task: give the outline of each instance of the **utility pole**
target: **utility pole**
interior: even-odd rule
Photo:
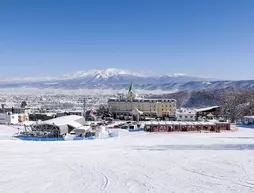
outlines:
[[[87,99],[85,97],[83,100],[83,115],[86,120],[86,103]]]

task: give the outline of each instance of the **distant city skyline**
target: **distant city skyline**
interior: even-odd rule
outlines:
[[[215,0],[211,1],[195,0],[191,1],[187,0],[131,0],[127,1],[111,0],[104,1],[100,0],[82,0],[67,1],[51,0],[37,1],[28,0],[24,1],[0,1],[0,21],[1,25],[0,36],[0,79],[19,77],[56,76],[94,69],[118,68],[135,72],[155,75],[181,73],[193,76],[235,80],[246,79],[254,79],[254,14],[253,10],[254,0]]]

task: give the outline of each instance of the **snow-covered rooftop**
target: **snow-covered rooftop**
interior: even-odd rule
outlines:
[[[75,126],[76,125],[77,127],[81,125],[81,124],[76,121],[78,121],[82,119],[84,119],[84,117],[75,115],[68,115],[70,116],[57,117],[59,118],[52,119],[45,121],[44,121],[41,123],[48,124],[63,125],[71,125]]]
[[[228,124],[225,122],[217,122],[219,121],[212,122],[208,121],[210,122],[196,122],[192,121],[194,122],[188,121],[149,121],[144,124],[146,125],[214,125],[218,123],[219,124],[224,124],[222,123]]]
[[[198,112],[206,111],[210,110],[215,109],[220,107],[218,106],[213,106],[204,108],[196,109],[194,109]]]
[[[244,116],[244,118],[253,119],[254,119],[254,116]]]

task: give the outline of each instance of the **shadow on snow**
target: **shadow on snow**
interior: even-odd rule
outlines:
[[[237,126],[239,128],[250,129],[254,129],[254,125],[249,125],[239,124],[235,124],[235,126]]]
[[[254,137],[217,137],[215,138],[224,139],[254,139]]]
[[[254,150],[254,144],[216,144],[212,145],[165,145],[147,146],[133,146],[134,150],[154,151],[160,151],[179,150]]]

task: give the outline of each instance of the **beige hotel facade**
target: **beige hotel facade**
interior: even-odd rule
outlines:
[[[141,120],[147,118],[159,118],[172,120],[175,118],[176,114],[176,100],[174,99],[148,99],[138,98],[134,90],[133,84],[131,84],[129,90],[129,91],[126,97],[120,97],[116,99],[109,99],[108,101],[108,105],[111,111],[116,119],[131,119],[132,117],[132,112],[135,108],[143,113],[140,117]]]

